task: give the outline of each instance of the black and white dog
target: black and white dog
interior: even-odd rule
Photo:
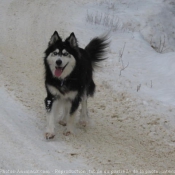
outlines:
[[[60,107],[62,107],[64,111],[64,115],[59,123],[64,126],[66,126],[64,133],[66,136],[74,132],[75,118],[76,112],[81,102],[81,108],[80,123],[84,126],[86,126],[88,117],[87,114],[87,99],[89,96],[93,96],[95,89],[95,85],[93,79],[93,72],[94,68],[98,62],[104,60],[104,56],[106,52],[106,48],[108,47],[109,43],[106,36],[94,38],[85,48],[86,49],[79,48],[76,37],[72,32],[69,37],[63,42],[56,30],[51,38],[47,48],[45,52],[44,62],[45,68],[45,85],[47,93],[47,97],[45,98],[45,102],[47,113],[47,127],[45,135],[46,139],[50,139],[54,138],[55,134],[54,130],[55,126],[55,117],[57,114]]]

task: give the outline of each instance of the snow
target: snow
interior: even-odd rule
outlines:
[[[52,174],[60,173],[55,170],[80,170],[73,174],[83,174],[83,169],[88,174],[103,174],[101,170],[109,170],[110,174],[114,173],[127,174],[133,174],[136,170],[154,174],[153,170],[160,172],[168,170],[174,170],[175,154],[175,81],[174,77],[175,73],[174,51],[175,45],[174,21],[175,17],[175,5],[174,0],[149,0],[145,1],[135,0],[95,0],[73,1],[43,0],[33,1],[8,0],[0,2],[0,84],[0,136],[1,140],[0,145],[0,170],[37,170],[48,171]],[[89,115],[91,119],[89,127],[85,129],[77,128],[75,136],[63,136],[64,127],[57,124],[56,137],[51,141],[46,141],[44,137],[45,127],[45,115],[44,100],[45,96],[44,79],[43,53],[51,36],[55,30],[65,39],[71,32],[75,33],[81,47],[85,46],[94,37],[109,32],[111,43],[108,52],[108,60],[102,63],[102,68],[95,71],[94,77],[97,87],[95,97],[88,100]]]
[[[80,158],[71,160],[71,154],[76,154],[72,150],[70,146],[66,145],[66,143],[62,142],[48,142],[44,139],[43,128],[40,121],[37,118],[34,113],[32,113],[29,111],[20,103],[12,98],[6,91],[3,87],[0,90],[1,101],[0,102],[1,110],[0,117],[1,121],[0,126],[0,133],[1,141],[0,145],[1,149],[1,169],[8,170],[18,170],[22,171],[31,170],[39,170],[43,171],[54,172],[58,169],[63,170],[67,170],[67,168],[72,166],[76,169],[83,169],[87,168],[84,160]],[[69,156],[64,156],[67,154]],[[73,163],[70,162],[73,160]]]

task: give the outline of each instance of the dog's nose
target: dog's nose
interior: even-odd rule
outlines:
[[[59,67],[62,63],[62,60],[57,60],[56,63]]]

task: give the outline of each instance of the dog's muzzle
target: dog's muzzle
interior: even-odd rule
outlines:
[[[56,66],[55,69],[55,75],[56,77],[60,77],[62,73],[68,64],[68,63],[63,67]],[[61,63],[62,65],[62,61],[60,59]],[[58,61],[58,60],[57,59],[57,61]]]

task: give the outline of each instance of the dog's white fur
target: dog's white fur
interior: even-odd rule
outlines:
[[[73,100],[77,94],[77,91],[73,91],[69,92],[64,95],[60,93],[61,92],[54,87],[55,86],[47,85],[48,88],[52,95],[57,96],[59,96],[63,101],[63,99],[66,100]]]

